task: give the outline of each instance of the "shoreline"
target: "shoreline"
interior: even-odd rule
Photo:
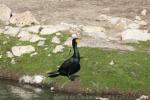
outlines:
[[[91,91],[87,91],[83,89],[77,90],[75,91],[70,89],[70,87],[66,88],[60,88],[59,84],[58,86],[59,82],[58,84],[55,84],[55,82],[52,82],[51,85],[45,84],[47,83],[37,84],[33,84],[23,83],[19,83],[19,79],[18,75],[17,78],[14,74],[14,77],[11,73],[11,78],[9,75],[7,76],[0,74],[0,80],[11,81],[12,81],[18,84],[26,84],[30,85],[34,87],[39,87],[43,89],[47,89],[52,92],[66,94],[82,95],[85,96],[83,95],[96,96],[100,95],[103,96],[112,96],[117,97],[121,96],[130,97],[137,98],[141,96],[141,95],[145,95],[150,96],[150,93],[142,91],[132,92],[134,91],[125,91],[125,92],[117,90],[109,90],[99,91],[92,89]],[[54,90],[51,90],[51,87],[54,87]]]

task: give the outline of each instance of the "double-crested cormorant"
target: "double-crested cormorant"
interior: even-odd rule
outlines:
[[[59,68],[57,71],[52,72],[48,73],[48,76],[51,77],[56,77],[60,75],[65,76],[66,76],[71,80],[73,81],[75,79],[75,75],[74,74],[80,70],[80,55],[78,50],[77,45],[79,41],[79,38],[74,38],[72,41],[72,45],[74,52],[72,56],[73,57],[71,57],[65,61],[64,62]]]

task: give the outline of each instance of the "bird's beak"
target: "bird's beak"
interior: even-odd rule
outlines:
[[[77,44],[81,43],[80,42],[80,39],[78,37],[76,40]]]

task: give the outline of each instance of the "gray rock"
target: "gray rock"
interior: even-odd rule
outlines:
[[[59,44],[60,43],[60,39],[56,36],[53,37],[51,42],[54,43]]]
[[[0,34],[4,32],[4,29],[0,29]]]
[[[22,83],[35,84],[42,84],[43,80],[44,82],[45,77],[41,75],[35,75],[33,76],[25,75],[19,78],[19,82]]]
[[[0,55],[0,59],[4,56]]]
[[[9,63],[13,64],[16,64],[16,62],[14,58],[10,60],[12,61]]]
[[[40,25],[37,25],[33,26],[22,28],[22,30],[27,31],[33,33],[39,33],[41,28],[41,26]]]
[[[58,44],[52,52],[54,53],[63,52],[64,46],[60,45],[59,46]]]
[[[67,26],[61,25],[63,24],[57,24],[59,25],[54,25],[42,26],[43,28],[40,33],[42,35],[50,35],[57,32],[61,31],[65,31],[69,30],[69,27]]]
[[[6,26],[5,29],[4,34],[8,34],[7,35],[15,37],[18,33],[19,33],[20,29],[21,28],[15,27]]]
[[[41,37],[37,35],[32,34],[32,36],[30,40],[30,42],[36,42],[42,40],[46,40],[46,38]]]
[[[28,26],[32,25],[39,24],[39,23],[36,19],[31,13],[30,11],[25,11],[27,12],[20,13],[13,15],[10,19],[10,23],[17,26],[23,27],[24,26]]]
[[[12,58],[15,56],[11,53],[13,52],[7,51],[6,53],[7,57]]]
[[[29,33],[28,31],[22,31],[16,36],[20,39],[18,40],[25,41],[36,42],[42,40],[46,40],[46,39],[41,37],[38,35]]]
[[[39,41],[37,45],[38,46],[44,46],[45,42],[46,41]]]
[[[32,56],[30,57],[37,55],[39,53],[35,52],[29,55]]]
[[[11,9],[5,5],[4,4],[0,4],[0,22],[3,22],[4,24],[8,24],[11,14]]]
[[[133,29],[139,29],[140,28],[140,24],[136,23],[132,23],[128,25],[128,28]]]
[[[128,29],[126,30],[121,33],[122,39],[123,40],[132,40],[145,41],[150,40],[150,34],[143,30],[135,29]]]
[[[62,33],[58,32],[57,31],[56,36],[60,36],[61,34]]]
[[[144,8],[141,12],[142,17],[143,16],[146,16],[147,12],[146,8],[145,10]]]
[[[11,49],[12,52],[14,56],[20,56],[24,54],[31,53],[35,51],[35,48],[31,45],[27,45],[25,46],[13,46]]]

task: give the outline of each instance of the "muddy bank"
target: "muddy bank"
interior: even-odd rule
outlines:
[[[58,81],[54,81],[50,83],[51,84],[44,82],[46,83],[38,84],[28,84],[35,87],[39,87],[44,89],[48,89],[53,92],[67,94],[81,95],[85,96],[89,95],[90,96],[99,96],[99,95],[103,97],[119,99],[120,98],[134,99],[140,97],[142,95],[150,96],[150,93],[149,93],[142,91],[133,92],[131,91],[126,91],[126,92],[119,90],[115,89],[111,90],[105,90],[89,89],[84,89],[80,86],[80,82],[81,81],[77,80],[72,82],[71,81],[66,84],[62,87],[62,84],[57,82]],[[6,80],[17,83],[22,84],[24,83],[19,83],[19,77],[23,75],[19,74],[1,72],[0,75],[0,80],[4,80],[4,81]]]

